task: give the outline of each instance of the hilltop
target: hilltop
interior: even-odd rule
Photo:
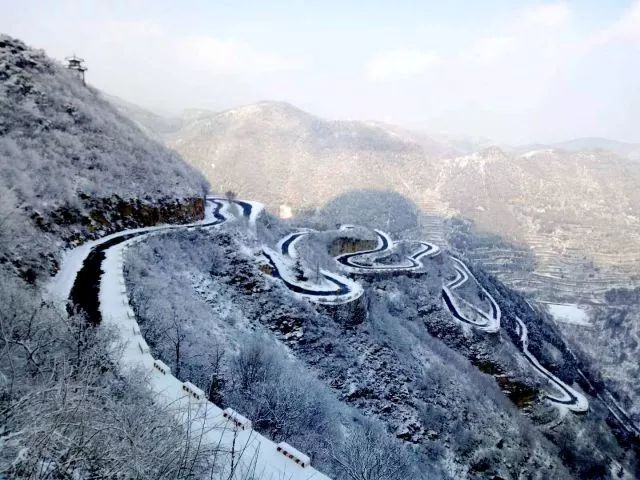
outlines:
[[[76,75],[45,55],[43,51],[31,49],[19,40],[0,36],[0,196],[4,210],[13,212],[3,225],[3,241],[10,244],[9,250],[24,248],[22,269],[38,270],[43,256],[47,257],[45,269],[55,269],[56,255],[49,244],[60,238],[65,242],[77,243],[125,225],[150,224],[162,219],[181,218],[185,221],[203,214],[202,198],[208,187],[207,181],[175,153],[148,137],[131,121],[124,117],[93,88],[85,85]],[[53,235],[38,246],[22,244],[19,240],[26,233],[25,228]],[[13,206],[19,206],[18,213],[13,211]]]

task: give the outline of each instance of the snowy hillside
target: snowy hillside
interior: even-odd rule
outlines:
[[[123,117],[90,86],[86,86],[71,72],[46,57],[43,52],[30,49],[20,42],[5,36],[0,38],[0,88],[2,175],[5,185],[10,181],[19,187],[19,194],[32,202],[35,208],[52,207],[76,200],[79,192],[96,197],[118,195],[124,198],[182,198],[202,194],[204,183],[197,173],[172,152],[146,137],[128,120]],[[58,181],[52,184],[50,175],[55,175]]]
[[[242,412],[264,436],[298,446],[311,458],[312,464],[333,478],[350,479],[346,466],[371,465],[362,455],[376,455],[385,467],[402,459],[403,470],[386,478],[529,478],[590,478],[616,466],[626,473],[636,468],[635,460],[622,459],[620,446],[633,439],[606,425],[616,417],[601,417],[608,407],[591,386],[546,314],[536,311],[527,302],[476,267],[416,238],[397,239],[413,231],[399,224],[394,235],[346,224],[337,227],[330,220],[303,229],[261,214],[254,229],[241,220],[228,219],[216,229],[187,232],[176,230],[170,236],[154,237],[129,248],[124,260],[126,283],[136,320],[154,358],[162,359],[177,378],[195,383],[218,405]],[[329,272],[344,292],[337,296],[324,281]]]
[[[353,190],[390,190],[404,195],[422,211],[441,218],[429,224],[430,235],[443,237],[450,233],[442,218],[463,217],[475,223],[476,230],[502,238],[502,248],[488,248],[478,254],[477,259],[510,284],[547,301],[575,302],[579,297],[602,301],[604,292],[612,286],[627,286],[640,273],[640,200],[636,186],[640,180],[640,164],[625,153],[635,146],[601,139],[585,139],[557,144],[525,147],[497,148],[484,140],[467,144],[444,135],[428,135],[377,122],[348,122],[323,119],[290,105],[277,102],[263,102],[216,113],[210,112],[184,118],[173,131],[162,130],[158,133],[188,161],[220,186],[220,191],[232,190],[249,198],[259,198],[274,212],[298,214],[321,208]],[[517,249],[526,250],[538,267],[529,271],[521,268],[500,271],[499,264],[522,255]],[[136,119],[148,117],[133,108],[128,115]],[[510,253],[505,251],[506,242],[516,246]],[[148,128],[154,128],[155,121],[147,123]]]
[[[6,236],[15,238],[24,233],[24,226],[51,233],[67,242],[75,243],[123,225],[148,224],[163,218],[194,218],[202,214],[201,198],[208,188],[206,180],[177,155],[149,138],[129,120],[122,116],[90,86],[85,86],[79,78],[40,51],[31,49],[18,40],[3,35],[0,39],[0,197],[3,209],[12,210],[13,205],[19,207],[3,224]],[[44,255],[55,256],[54,249],[35,246]],[[47,269],[56,268],[49,258]],[[39,263],[43,259],[32,258],[32,263]],[[33,252],[25,251],[24,256],[33,256]],[[15,247],[20,248],[22,243],[16,240]]]
[[[273,480],[466,480],[573,479],[630,480],[640,477],[640,393],[636,385],[640,289],[608,290],[605,306],[585,308],[585,321],[565,326],[541,303],[499,279],[540,295],[569,295],[581,287],[597,302],[596,285],[611,287],[616,277],[599,267],[623,262],[614,256],[623,250],[632,271],[640,256],[639,192],[640,172],[632,161],[602,152],[559,152],[548,148],[518,154],[495,147],[459,151],[456,138],[434,138],[377,122],[326,121],[285,103],[265,102],[222,112],[194,110],[179,119],[166,119],[94,90],[71,72],[17,40],[0,36],[0,479]],[[210,195],[206,179],[153,137],[167,140],[218,184]],[[576,258],[583,263],[552,266],[555,258]],[[548,279],[532,288],[521,275]],[[587,270],[585,282],[574,273]]]

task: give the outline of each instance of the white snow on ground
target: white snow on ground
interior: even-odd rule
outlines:
[[[317,303],[321,303],[325,304],[329,303],[336,304],[348,303],[356,299],[362,295],[363,290],[359,283],[353,281],[348,278],[326,270],[320,270],[319,272],[323,277],[319,282],[314,279],[309,279],[302,281],[295,278],[294,270],[295,264],[291,261],[295,261],[298,257],[298,253],[296,247],[296,243],[305,236],[316,231],[309,228],[301,228],[282,238],[277,245],[277,252],[267,247],[262,248],[267,253],[276,266],[282,278],[288,282],[299,287],[319,292],[324,292],[321,296],[317,295],[308,295],[298,292],[292,292],[302,298],[306,298]],[[326,275],[340,282],[348,287],[349,293],[338,295],[330,295],[337,288],[336,284],[326,279]],[[286,254],[282,254],[282,250],[285,243],[289,241],[292,237],[296,237],[289,245]]]
[[[454,308],[468,323],[479,329],[492,333],[500,332],[502,313],[500,307],[495,300],[489,293],[477,280],[465,263],[455,257],[451,257],[455,264],[456,277],[443,286],[443,290]],[[545,369],[533,355],[528,351],[528,331],[526,325],[517,317],[518,332],[521,337],[523,352],[538,373],[546,377],[560,395],[554,396],[547,395],[548,400],[554,403],[563,411],[584,412],[588,410],[589,404],[585,396],[565,383]],[[491,305],[491,312],[485,312],[475,305],[452,292],[463,285],[471,278],[481,290]],[[377,249],[381,249],[386,239],[387,249],[375,253],[379,254],[389,251],[393,246],[393,240],[382,231],[376,230],[379,235]],[[299,232],[295,232],[282,239],[278,246],[280,251],[284,243]],[[296,257],[294,245],[297,239],[289,247],[290,256]],[[345,225],[340,228],[344,230],[354,228],[349,225]],[[376,266],[365,267],[374,271],[378,270]],[[367,255],[370,251],[364,251],[361,255]],[[438,248],[435,254],[440,253]]]
[[[549,153],[553,153],[553,149],[540,149],[536,150],[532,150],[522,154],[521,157],[526,158],[531,158],[539,154]]]
[[[62,299],[66,302],[72,289],[75,278],[89,252],[96,246],[115,238],[128,234],[144,232],[151,232],[169,229],[194,227],[215,221],[214,210],[215,210],[211,204],[207,204],[205,210],[205,218],[196,222],[184,225],[159,225],[151,227],[135,228],[114,233],[96,240],[90,241],[78,247],[63,252],[60,269],[48,284],[45,290],[53,299]]]
[[[480,311],[474,306],[460,297],[454,294],[446,285],[442,287],[445,291],[454,307],[467,322],[474,327],[489,333],[496,333],[499,329],[499,325],[497,329],[496,329],[495,325]],[[465,306],[472,309],[471,312],[461,305],[461,303]],[[470,318],[470,312],[475,318]],[[446,302],[443,301],[446,308]]]
[[[629,414],[615,399],[611,393],[607,390],[606,396],[610,404],[605,403],[605,404],[609,410],[615,417],[628,431],[633,432],[637,435],[640,435],[640,429],[635,425],[631,419]],[[621,418],[622,414],[625,418]]]
[[[537,371],[551,381],[560,396],[546,397],[561,408],[563,407],[575,412],[587,412],[589,405],[587,398],[581,393],[571,387],[555,376],[543,367],[535,357],[528,351],[528,330],[525,324],[520,318],[516,317],[518,331],[522,344],[523,352],[525,356],[532,364]]]
[[[328,479],[311,467],[303,468],[277,451],[276,444],[252,430],[238,430],[225,419],[220,408],[205,400],[195,398],[184,391],[184,384],[170,374],[164,374],[154,367],[154,361],[138,327],[128,301],[123,275],[122,254],[129,244],[140,241],[147,236],[178,228],[192,229],[214,220],[214,207],[208,204],[204,220],[183,226],[159,226],[123,231],[83,245],[65,253],[60,270],[50,283],[47,290],[52,297],[62,302],[67,301],[77,273],[92,248],[113,238],[131,233],[147,232],[146,236],[134,238],[111,247],[105,253],[99,298],[104,324],[114,326],[124,345],[121,361],[123,368],[136,375],[148,376],[152,390],[156,393],[158,401],[171,409],[196,434],[202,434],[204,439],[230,451],[233,444],[238,465],[237,476],[242,476],[255,466],[257,474],[268,480]],[[280,252],[264,247],[283,279],[294,286],[314,291],[310,294],[292,292],[298,296],[320,303],[338,304],[351,302],[363,294],[363,289],[357,282],[325,270],[321,270],[322,275],[328,276],[345,285],[347,294],[331,294],[339,287],[326,279],[318,283],[297,281],[292,267],[296,256],[294,245],[290,245],[291,257],[281,255],[281,246],[287,237],[278,244]],[[547,371],[529,351],[526,325],[517,318],[524,354],[538,372],[547,377],[561,395],[557,397],[548,396],[550,401],[556,401],[559,407],[578,412],[589,410],[586,397]],[[452,302],[457,302],[452,290],[462,285],[471,277],[483,291],[494,309],[491,315],[468,302],[462,301],[488,323],[484,325],[470,322],[487,331],[498,331],[500,327],[501,311],[494,299],[478,282],[464,263],[452,257],[456,264],[456,278],[444,287]],[[251,202],[252,207],[249,222],[253,223],[263,208],[262,204]],[[220,213],[229,217],[229,205],[223,203]],[[384,232],[380,232],[392,246],[393,242]]]
[[[257,219],[264,209],[264,204],[260,202],[254,201],[249,200],[237,199],[231,202],[227,198],[219,196],[207,196],[207,199],[217,201],[227,206],[226,210],[229,214],[231,211],[229,203],[235,203],[238,208],[242,208],[238,202],[245,203],[251,205],[251,212],[248,219],[250,224],[254,227]]]
[[[204,439],[213,445],[217,445],[230,452],[235,438],[235,449],[240,461],[236,478],[241,478],[256,465],[256,473],[262,478],[269,480],[287,479],[292,480],[324,480],[329,478],[310,467],[303,468],[277,451],[276,444],[251,429],[240,430],[222,416],[223,410],[208,401],[195,399],[183,390],[183,383],[169,374],[163,374],[153,366],[154,360],[150,354],[142,351],[140,344],[145,345],[143,338],[134,332],[135,319],[130,317],[128,297],[123,287],[122,256],[123,249],[135,239],[116,245],[108,250],[102,266],[104,273],[101,280],[100,299],[100,310],[105,324],[116,328],[124,345],[124,350],[121,360],[122,366],[133,374],[145,372],[149,375],[150,386],[157,396],[156,399],[174,412],[177,417],[191,426],[191,430],[196,435],[202,433]]]
[[[473,279],[475,283],[479,286],[491,305],[493,310],[495,311],[495,315],[491,315],[498,329],[500,328],[501,316],[501,310],[498,304],[485,288],[480,284],[464,262],[454,257],[451,257],[459,266],[463,268],[468,277]]]
[[[459,259],[451,257],[456,264],[456,277],[443,287],[457,311],[461,313],[460,302],[471,308],[487,322],[479,323],[473,319],[466,318],[468,322],[485,331],[496,332],[500,331],[501,315],[501,310],[493,298],[476,279],[466,265]],[[547,399],[553,403],[562,411],[570,410],[576,412],[587,412],[589,405],[587,398],[582,394],[565,383],[542,366],[537,359],[528,351],[528,329],[522,320],[516,316],[518,334],[522,343],[523,354],[538,373],[547,378],[559,395],[547,395]],[[460,297],[452,295],[453,290],[465,284],[471,277],[480,288],[491,304],[495,314],[488,314]]]
[[[289,244],[288,253],[289,257],[293,259],[298,259],[298,254],[297,250],[295,246],[303,237],[315,231],[315,230],[308,228],[301,228],[287,235],[280,240],[277,245],[277,251],[282,252],[283,245],[293,236],[297,236],[298,237]]]
[[[96,246],[114,238],[116,238],[128,233],[149,232],[155,229],[162,229],[167,228],[164,226],[134,229],[118,232],[96,240],[91,241],[73,249],[63,252],[60,270],[57,273],[48,284],[45,290],[53,299],[60,299],[66,302],[72,289],[75,278],[89,252]]]
[[[337,285],[323,278],[318,284],[311,279],[304,281],[300,281],[295,278],[292,261],[278,252],[265,246],[264,245],[263,250],[273,262],[283,280],[293,285],[319,293],[320,295],[308,294],[292,291],[292,293],[300,298],[305,298],[316,303],[329,304],[341,304],[348,303],[357,299],[363,294],[363,289],[360,284],[348,278],[326,270],[321,269],[320,272],[323,276],[328,276],[347,286],[348,292],[344,294],[336,294],[332,293],[339,287]]]
[[[456,300],[461,301],[466,305],[470,307],[486,321],[481,324],[477,324],[477,322],[470,321],[470,323],[476,323],[478,328],[491,333],[495,333],[499,331],[501,327],[501,309],[495,300],[484,287],[480,284],[464,262],[452,256],[451,258],[456,264],[456,278],[447,285],[442,287],[447,291],[452,302],[457,306]],[[451,291],[460,287],[466,283],[470,278],[478,285],[488,300],[492,307],[492,313],[485,312],[474,305],[457,296],[452,296]]]
[[[99,297],[100,309],[104,324],[115,327],[124,346],[120,360],[123,369],[133,375],[145,375],[149,380],[150,386],[158,401],[171,410],[195,436],[202,435],[203,439],[227,452],[227,465],[231,465],[230,453],[233,449],[237,466],[234,478],[244,478],[252,471],[260,478],[267,480],[329,480],[327,476],[310,467],[303,468],[277,451],[277,445],[251,429],[240,430],[222,416],[222,410],[208,401],[194,398],[182,389],[184,384],[170,374],[164,374],[154,367],[154,361],[142,336],[129,304],[123,276],[123,250],[130,244],[140,241],[146,237],[137,237],[111,247],[105,252]],[[66,303],[78,271],[92,248],[110,239],[130,233],[146,232],[150,235],[177,228],[190,228],[213,220],[213,209],[209,204],[204,220],[192,224],[180,226],[161,226],[128,230],[91,242],[66,252],[60,270],[46,289],[53,299],[62,303]]]
[[[252,225],[254,225],[257,219],[260,214],[264,209],[264,204],[260,202],[243,200],[243,201],[252,205],[251,215],[250,216],[249,220]]]
[[[575,325],[590,326],[588,311],[574,304],[547,304],[547,307],[554,320],[558,322],[571,324]]]
[[[424,241],[414,242],[420,244],[419,248],[413,255],[404,257],[407,262],[389,265],[376,263],[375,259],[380,257],[393,251],[397,243],[391,237],[391,236],[382,230],[374,229],[378,237],[378,241],[375,249],[367,250],[359,252],[352,252],[339,255],[336,258],[342,269],[348,272],[362,274],[384,272],[398,272],[419,270],[426,267],[421,259],[433,257],[441,253],[440,248],[434,244]],[[342,225],[339,230],[343,231],[356,228],[354,225]],[[358,264],[351,260],[359,257],[364,260],[369,264]],[[346,258],[347,264],[341,263],[340,260]],[[386,242],[387,248],[381,249]],[[424,249],[429,246],[429,251]],[[362,263],[361,259],[358,263]]]

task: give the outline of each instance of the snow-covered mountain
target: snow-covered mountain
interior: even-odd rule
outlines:
[[[635,313],[619,314],[610,289],[638,285],[640,274],[640,199],[637,187],[640,183],[640,165],[632,157],[633,145],[594,139],[519,148],[486,147],[474,152],[454,147],[442,137],[427,137],[381,123],[333,122],[322,120],[288,105],[266,102],[221,113],[206,114],[165,137],[172,146],[227,189],[262,198],[277,213],[284,204],[304,214],[317,221],[351,223],[361,222],[393,231],[409,228],[439,240],[447,238],[450,244],[511,286],[542,302],[597,305],[590,310],[595,319],[587,333],[584,326],[560,325],[571,346],[591,366],[595,375],[610,376],[620,357],[635,356],[634,333],[624,337],[620,351],[605,340],[613,334],[609,317],[623,318],[620,332],[635,332]],[[632,389],[633,367],[625,363],[624,372],[605,384],[611,388],[621,406],[636,415],[638,395]],[[367,194],[369,188],[400,193],[404,200],[395,195]]]
[[[283,103],[263,102],[219,113],[205,112],[183,119],[181,127],[163,135],[167,143],[208,176],[220,191],[232,190],[248,197],[262,199],[274,211],[307,211],[318,208],[347,192],[360,189],[381,189],[399,192],[413,202],[421,211],[444,218],[455,216],[473,221],[478,230],[501,237],[532,257],[536,269],[501,272],[499,267],[492,270],[519,288],[534,292],[546,300],[600,300],[609,287],[626,285],[640,270],[640,217],[637,207],[640,203],[637,186],[640,179],[640,163],[615,153],[632,146],[597,139],[523,148],[486,147],[470,152],[471,145],[446,136],[426,135],[375,122],[343,122],[327,121]],[[488,265],[499,265],[503,258],[502,249],[478,252],[478,260]],[[448,232],[436,223],[429,224],[435,235],[444,236]],[[570,269],[563,277],[559,270]]]
[[[208,188],[206,180],[176,154],[147,136],[129,120],[123,116],[93,88],[85,85],[73,72],[45,56],[42,51],[31,49],[18,40],[3,35],[0,39],[0,196],[4,209],[19,206],[19,215],[14,211],[4,225],[4,229],[15,228],[5,236],[17,238],[27,229],[54,234],[37,247],[17,241],[13,244],[32,264],[30,268],[38,270],[44,261],[45,270],[55,268],[56,248],[50,248],[57,237],[67,242],[74,242],[128,225],[153,223],[159,220],[181,217],[185,220],[203,215],[202,197]]]
[[[126,117],[133,121],[149,136],[161,139],[163,135],[170,133],[178,129],[183,124],[183,119],[175,116],[165,116],[157,114],[115,96],[100,92],[102,96]]]
[[[420,239],[407,212],[387,223],[384,215],[362,217],[366,224],[381,222],[376,230],[349,224],[336,225],[337,218],[359,221],[354,210],[344,212],[343,205],[410,208],[410,202],[384,192],[354,192],[309,223],[284,222],[263,213],[252,224],[245,209],[224,208],[225,221],[218,230],[207,232],[176,232],[168,238],[154,238],[129,249],[125,260],[128,291],[141,329],[153,352],[181,376],[210,389],[212,397],[254,419],[254,427],[273,438],[293,442],[311,456],[314,465],[333,478],[346,478],[344,465],[372,466],[363,456],[385,469],[397,464],[396,474],[381,478],[513,478],[526,477],[573,478],[609,477],[609,470],[631,476],[636,461],[620,457],[619,446],[634,440],[624,427],[634,428],[628,419],[617,420],[602,385],[590,385],[591,365],[576,358],[567,347],[550,317],[474,265]],[[363,426],[378,433],[363,435]]]
[[[286,104],[268,102],[219,113],[192,111],[178,121],[168,121],[120,101],[118,110],[62,67],[15,39],[0,38],[0,194],[0,478],[64,478],[364,480],[519,478],[631,478],[639,474],[636,393],[628,381],[607,381],[615,356],[599,362],[590,349],[573,349],[545,310],[485,271],[480,262],[489,243],[513,253],[506,241],[481,235],[463,220],[450,221],[448,246],[434,212],[465,213],[481,228],[494,222],[499,230],[517,237],[522,217],[535,218],[519,195],[533,198],[557,216],[556,201],[565,207],[579,201],[565,193],[559,179],[538,169],[581,173],[569,189],[587,189],[591,197],[613,195],[594,175],[598,162],[548,153],[514,156],[494,147],[470,154],[432,138],[374,122],[327,122]],[[263,196],[275,208],[286,202],[298,210],[295,218],[280,220],[258,202],[227,195],[207,195],[205,179],[179,157],[147,136],[136,123],[165,138],[220,178],[215,187]],[[627,211],[626,222],[633,227],[634,205],[616,203]],[[599,216],[617,211],[612,206],[597,203]],[[606,166],[624,168],[622,160],[612,156]],[[611,300],[634,298],[635,292],[624,291]],[[623,362],[624,372],[634,373],[633,362]],[[638,347],[625,338],[625,353]],[[630,188],[621,180],[608,188]]]
[[[518,151],[525,151],[549,149],[565,150],[570,152],[591,151],[606,151],[614,153],[620,156],[635,160],[640,160],[640,144],[624,142],[604,138],[592,137],[586,137],[584,138],[579,138],[567,141],[548,144],[537,144],[519,148]]]
[[[273,206],[288,204],[298,208],[318,206],[336,194],[357,186],[383,188],[387,183],[379,174],[391,163],[400,164],[421,154],[423,148],[417,139],[406,137],[380,126],[358,122],[325,121],[285,103],[265,102],[196,118],[186,122],[181,129],[168,136],[167,143],[208,176],[216,179],[216,186],[222,191],[230,189],[250,198],[261,198]],[[349,178],[342,188],[337,189],[335,185]],[[313,187],[309,189],[309,182],[313,182]]]
[[[250,428],[238,433],[239,414],[231,417],[205,399],[204,393],[191,383],[171,377],[161,360],[150,357],[127,298],[121,261],[123,244],[171,232],[213,228],[223,217],[206,201],[207,181],[173,152],[147,137],[138,127],[118,113],[100,94],[61,66],[17,40],[2,35],[0,49],[0,331],[0,478],[116,478],[165,479],[210,478],[229,479],[251,478],[328,479],[310,465],[307,458],[289,445],[273,443]]]

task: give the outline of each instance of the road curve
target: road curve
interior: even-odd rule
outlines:
[[[210,195],[206,197],[208,200],[217,202],[221,203],[234,204],[241,208],[242,216],[248,220],[250,224],[255,224],[255,222],[260,213],[264,210],[264,204],[257,202],[244,200],[230,199],[223,197]]]
[[[458,258],[452,256],[456,277],[442,287],[443,302],[454,318],[489,333],[500,332],[502,312],[498,304],[492,296],[477,280],[466,264]],[[544,368],[528,349],[528,331],[525,324],[517,317],[517,332],[520,338],[523,355],[536,371],[549,380],[561,394],[560,396],[547,394],[544,396],[548,401],[577,413],[587,412],[589,404],[585,396],[563,382]],[[405,266],[367,265],[355,260],[360,256],[386,253],[392,249],[393,242],[388,235],[379,230],[374,230],[379,238],[377,248],[340,255],[335,259],[342,265],[359,273],[364,270],[372,272],[404,269],[409,270],[421,267],[419,259],[426,255],[439,253],[440,249],[427,242],[419,242],[424,247],[407,258],[412,264]],[[486,312],[453,292],[467,283],[471,278],[479,286],[489,303],[490,311]],[[294,246],[297,241],[309,234],[309,230],[294,232],[284,237],[278,244],[279,254],[289,258],[298,258]],[[348,286],[341,283],[334,278],[327,278],[338,286],[336,293],[341,295],[347,292]],[[299,286],[285,282],[289,288],[307,295],[318,295],[316,291],[301,290]],[[479,320],[471,319],[462,312],[462,304],[476,312]],[[356,228],[350,225],[340,227],[341,231]]]
[[[425,265],[419,260],[424,257],[432,257],[440,253],[440,249],[435,245],[425,241],[416,242],[423,247],[420,250],[409,256],[404,257],[407,263],[399,264],[387,265],[376,263],[375,258],[372,264],[363,263],[356,260],[359,257],[374,255],[380,256],[391,251],[395,243],[388,234],[380,230],[374,229],[378,240],[377,248],[338,255],[335,259],[344,269],[352,273],[400,272],[417,270],[424,267]],[[341,230],[348,230],[356,227],[349,225],[341,226]]]
[[[565,407],[570,410],[577,413],[583,413],[588,411],[589,405],[588,401],[584,395],[566,384],[543,367],[536,358],[532,355],[528,349],[528,330],[524,322],[518,317],[516,317],[516,331],[520,338],[523,353],[525,357],[535,370],[550,381],[562,395],[560,396],[546,394],[545,398],[551,402]]]
[[[293,232],[285,236],[278,243],[276,252],[263,248],[263,254],[270,264],[274,273],[274,276],[282,280],[289,289],[314,301],[322,303],[347,303],[356,299],[363,293],[362,287],[357,283],[337,274],[324,270],[320,272],[323,279],[336,286],[332,289],[314,287],[305,282],[299,282],[283,274],[292,266],[287,262],[298,257],[295,245],[300,239],[315,230],[305,229]],[[355,258],[366,255],[386,253],[394,244],[388,234],[379,230],[374,230],[378,238],[378,245],[373,249],[340,255],[335,259],[350,272],[355,273],[382,271],[409,271],[418,269],[424,266],[419,260],[424,257],[437,255],[440,251],[439,247],[424,241],[417,242],[421,247],[418,251],[407,257],[408,263],[400,265],[368,265],[357,262]],[[339,230],[347,230],[355,228],[351,225],[342,225]]]
[[[292,291],[312,301],[319,303],[342,304],[351,302],[360,297],[363,291],[360,285],[344,277],[325,270],[320,270],[321,278],[335,286],[327,290],[320,285],[314,286],[290,277],[286,273],[291,267],[291,260],[297,259],[297,252],[294,246],[296,242],[314,230],[306,229],[290,233],[278,242],[277,252],[263,247],[263,255],[268,261],[272,269],[272,275],[280,280]]]
[[[293,245],[301,238],[309,234],[312,230],[301,230],[292,233],[284,237],[278,244],[278,249],[283,256],[293,258],[297,258],[297,253]]]
[[[216,226],[224,222],[226,218],[221,214],[222,204],[216,200],[208,199],[207,203],[213,207],[209,219],[203,221],[185,225],[170,225],[126,230],[109,236],[97,241],[87,254],[82,263],[81,267],[77,272],[69,293],[69,308],[84,312],[89,323],[96,325],[101,322],[99,303],[100,280],[102,273],[101,266],[107,250],[116,245],[133,238],[180,229],[204,228]]]
[[[489,333],[496,333],[500,331],[501,315],[501,311],[496,301],[482,285],[477,281],[464,262],[454,256],[449,257],[454,261],[454,269],[456,273],[456,277],[447,284],[442,286],[442,296],[444,304],[455,318],[474,327]],[[471,277],[481,289],[491,305],[491,312],[487,313],[476,306],[454,293],[454,290],[464,285]],[[461,303],[472,310],[478,315],[479,320],[473,319],[463,313]]]
[[[174,225],[133,229],[113,234],[96,241],[90,242],[67,252],[59,272],[53,279],[48,291],[57,302],[68,298],[73,302],[78,300],[77,309],[87,311],[96,306],[96,316],[91,323],[103,323],[112,328],[122,343],[117,360],[126,368],[123,373],[134,367],[136,376],[143,370],[155,403],[162,405],[169,411],[175,413],[177,420],[185,425],[186,430],[201,433],[201,441],[220,448],[224,451],[238,452],[229,462],[238,477],[248,477],[255,471],[261,472],[265,478],[285,478],[293,480],[331,480],[308,464],[304,469],[279,452],[275,443],[251,429],[237,429],[231,424],[221,408],[206,399],[185,393],[185,383],[168,372],[158,370],[157,364],[140,332],[126,289],[123,268],[123,251],[129,245],[140,241],[137,237],[143,237],[178,229],[208,228],[222,223],[227,219],[221,212],[223,204],[208,198],[206,220],[186,225]],[[87,295],[73,295],[74,288],[85,280],[95,286]],[[226,458],[221,457],[221,473],[227,474]]]
[[[347,284],[341,281],[338,276],[334,276],[325,272],[321,273],[324,279],[336,285],[336,289],[315,289],[302,286],[292,281],[288,280],[281,274],[277,264],[272,253],[263,250],[263,255],[266,257],[273,269],[273,276],[282,280],[285,285],[291,290],[302,295],[316,297],[331,297],[348,295],[352,293],[352,288]]]
[[[84,259],[68,292],[68,298],[76,308],[85,311],[91,323],[97,324],[101,321],[99,296],[102,271],[101,267],[106,251],[118,244],[136,237],[183,228],[190,229],[212,227],[225,222],[227,218],[223,213],[226,200],[208,196],[207,201],[209,207],[206,220],[187,225],[172,225],[128,230],[114,234],[94,242]],[[476,279],[465,264],[459,258],[451,257],[454,262],[456,277],[442,288],[443,301],[453,316],[458,320],[488,332],[497,332],[500,328],[501,313],[499,305]],[[273,269],[273,276],[279,279],[293,292],[318,303],[340,304],[355,301],[362,293],[362,287],[357,283],[329,271],[321,271],[322,279],[333,286],[330,288],[314,287],[308,284],[301,284],[290,278],[283,272],[288,270],[290,260],[297,258],[295,243],[313,231],[308,229],[294,232],[286,236],[278,244],[278,251],[263,250],[263,254]],[[524,356],[537,372],[549,380],[562,395],[545,395],[547,400],[574,412],[584,412],[588,410],[588,402],[584,395],[567,385],[544,368],[528,350],[528,333],[526,325],[517,317],[517,329]],[[374,249],[346,254],[336,258],[342,265],[367,271],[412,270],[423,266],[419,260],[426,256],[436,256],[441,250],[428,242],[418,242],[423,247],[408,258],[410,265],[366,265],[356,261],[358,256],[384,253],[392,249],[393,241],[383,231],[375,230],[378,237],[378,246]],[[454,290],[466,284],[472,277],[482,290],[491,305],[491,312],[485,312],[456,294]],[[478,322],[468,318],[461,312],[460,303],[475,311],[482,320]],[[242,214],[248,218],[256,215],[253,203],[241,202]]]

